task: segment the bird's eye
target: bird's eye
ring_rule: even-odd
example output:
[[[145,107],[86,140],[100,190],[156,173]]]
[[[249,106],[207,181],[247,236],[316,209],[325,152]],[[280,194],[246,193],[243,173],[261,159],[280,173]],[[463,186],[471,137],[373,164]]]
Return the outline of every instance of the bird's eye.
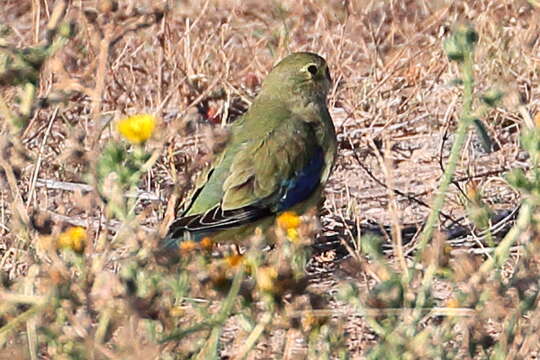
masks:
[[[312,75],[316,75],[318,70],[317,66],[312,64],[307,67],[308,72],[312,74]]]

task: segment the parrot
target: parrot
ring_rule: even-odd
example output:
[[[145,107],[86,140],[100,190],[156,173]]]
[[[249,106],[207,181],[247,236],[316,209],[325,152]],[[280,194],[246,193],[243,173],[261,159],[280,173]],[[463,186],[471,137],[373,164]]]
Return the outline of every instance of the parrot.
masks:
[[[300,215],[317,206],[334,165],[337,151],[337,142],[335,128],[327,106],[327,96],[333,84],[327,63],[322,56],[308,52],[296,52],[287,56],[274,66],[262,83],[260,91],[245,114],[229,125],[230,135],[227,143],[189,195],[182,212],[172,223],[161,245],[165,249],[177,246],[180,242],[188,240],[197,242],[206,237],[217,243],[229,243],[240,244],[258,227],[265,232],[275,221],[277,216],[288,210]]]

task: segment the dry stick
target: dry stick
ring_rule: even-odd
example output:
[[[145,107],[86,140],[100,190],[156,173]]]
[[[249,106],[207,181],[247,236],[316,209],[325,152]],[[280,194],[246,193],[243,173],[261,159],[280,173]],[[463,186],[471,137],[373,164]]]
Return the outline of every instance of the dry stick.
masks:
[[[87,228],[91,226],[91,227],[98,228],[102,224],[106,222],[109,230],[116,232],[120,231],[124,223],[117,221],[111,220],[101,217],[98,219],[86,219],[71,217],[55,213],[51,211],[43,209],[42,211],[49,215],[54,220],[60,222],[64,222],[75,226],[79,226]],[[157,232],[149,227],[143,225],[139,225],[140,229],[145,231],[150,234]]]
[[[28,214],[25,207],[18,187],[16,178],[14,174],[13,169],[10,163],[5,160],[1,155],[0,158],[0,167],[4,169],[5,174],[13,199],[14,203],[14,207],[18,215],[26,225],[30,223]],[[5,137],[0,137],[0,149],[4,148],[6,142]]]
[[[291,360],[299,358],[295,353],[295,349],[296,341],[300,338],[301,334],[299,336],[300,330],[292,328],[289,328],[285,336],[286,338],[283,353],[283,360]]]
[[[32,24],[34,36],[33,40],[34,44],[37,44],[39,40],[40,18],[41,8],[41,1],[39,0],[32,0]]]
[[[103,94],[105,87],[105,80],[110,50],[110,45],[113,35],[112,27],[107,27],[104,32],[99,44],[98,61],[96,71],[96,83],[95,87],[91,92],[92,99],[91,110],[94,123],[91,128],[92,128],[90,143],[90,147],[92,150],[96,146],[101,134],[99,123]]]
[[[454,182],[460,182],[473,180],[487,178],[500,175],[506,173],[511,170],[513,169],[509,168],[503,168],[505,167],[494,170],[489,170],[484,172],[471,175],[461,176],[463,177],[454,178]],[[529,170],[531,166],[521,166],[523,167],[516,167],[525,170]]]
[[[40,295],[29,295],[17,293],[8,292],[4,290],[0,290],[0,301],[3,303],[12,303],[16,304],[35,305],[43,304],[47,300],[46,296]]]
[[[529,129],[531,129],[535,128],[535,124],[534,121],[524,105],[519,105],[518,108],[519,113],[521,114],[524,121],[526,125]]]
[[[88,193],[94,191],[94,187],[90,185],[82,183],[78,183],[59,181],[47,179],[37,179],[36,183],[36,187],[44,187],[48,189],[57,190],[70,191],[72,192],[79,191],[83,193]],[[155,201],[163,201],[165,200],[158,195],[138,189],[137,188],[135,193],[131,193],[131,192],[124,194],[125,197],[130,198],[136,198],[140,200]]]
[[[31,178],[31,184],[27,200],[26,209],[28,209],[33,197],[35,191],[36,183],[40,169],[42,161],[44,148],[51,130],[53,124],[58,112],[59,108],[58,105],[54,110],[50,117],[50,120],[47,128],[42,142],[40,146],[38,157],[35,167],[34,171]]]
[[[393,175],[390,169],[391,167],[387,159],[384,159],[373,140],[369,137],[369,141],[374,150],[386,180],[386,184],[390,185],[386,187],[389,198],[389,208],[392,221],[392,239],[397,250],[396,254],[399,260],[405,280],[408,278],[408,267],[404,255],[401,228],[399,224],[399,220],[397,215],[398,211],[397,200],[395,196],[395,192],[392,190],[394,182],[393,181]],[[385,149],[386,153],[390,153],[390,144],[387,140]]]
[[[0,234],[4,233],[3,232],[7,233],[9,232],[9,228],[5,225],[6,223],[5,204],[4,193],[4,189],[0,187],[0,229],[3,230]]]
[[[412,312],[413,308],[363,308],[359,310],[322,309],[317,309],[293,311],[288,314],[289,318],[300,318],[306,315],[310,315],[314,317],[339,317],[358,316],[373,317],[393,315],[399,315]],[[422,313],[426,313],[432,316],[448,316],[471,317],[475,317],[477,313],[476,309],[466,308],[434,307],[419,308]]]

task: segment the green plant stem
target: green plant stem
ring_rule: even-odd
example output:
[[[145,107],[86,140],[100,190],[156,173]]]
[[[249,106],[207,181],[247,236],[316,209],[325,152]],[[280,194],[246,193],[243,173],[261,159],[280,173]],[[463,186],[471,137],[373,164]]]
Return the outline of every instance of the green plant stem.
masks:
[[[521,207],[520,212],[515,224],[499,244],[495,250],[492,257],[485,261],[480,267],[479,272],[486,274],[492,271],[496,267],[502,264],[507,258],[510,252],[510,248],[516,241],[520,235],[525,233],[530,224],[530,221],[533,215],[533,207],[530,201],[526,199]]]
[[[35,103],[36,97],[36,87],[31,83],[26,83],[23,88],[22,93],[20,107],[20,112],[24,120],[24,124],[21,124],[21,128],[25,126],[28,120],[32,115],[33,107]]]
[[[44,309],[47,304],[43,304],[39,305],[33,306],[32,307],[15,318],[7,323],[7,324],[0,328],[0,345],[5,343],[8,334],[12,331],[17,329],[19,325],[27,321],[37,314],[43,309]]]
[[[459,123],[454,142],[452,146],[448,163],[439,186],[438,192],[433,203],[432,211],[429,216],[420,237],[416,259],[417,262],[425,247],[432,237],[435,228],[439,219],[439,215],[444,204],[447,192],[452,181],[461,154],[461,150],[467,138],[469,128],[472,122],[472,108],[474,82],[473,71],[473,51],[466,53],[462,66],[464,92],[463,97],[464,98],[463,107]]]
[[[102,312],[101,312],[99,320],[97,329],[95,335],[95,339],[97,343],[104,343],[105,339],[112,315],[112,310],[111,308],[107,308]]]
[[[272,314],[273,313],[269,312],[264,314],[261,320],[255,327],[251,332],[241,349],[238,352],[238,358],[245,359],[248,355],[248,354],[255,345],[267,326],[272,320]]]
[[[228,294],[219,312],[215,317],[214,322],[215,324],[208,339],[207,340],[202,349],[197,356],[196,359],[218,359],[217,349],[218,350],[219,339],[221,335],[223,324],[228,317],[237,298],[243,278],[244,270],[242,266],[240,266],[238,271],[235,276]]]
[[[171,341],[177,341],[189,335],[194,333],[212,328],[213,323],[207,322],[203,322],[205,323],[200,323],[193,326],[187,329],[183,329],[175,331],[159,340],[158,343],[161,344]]]

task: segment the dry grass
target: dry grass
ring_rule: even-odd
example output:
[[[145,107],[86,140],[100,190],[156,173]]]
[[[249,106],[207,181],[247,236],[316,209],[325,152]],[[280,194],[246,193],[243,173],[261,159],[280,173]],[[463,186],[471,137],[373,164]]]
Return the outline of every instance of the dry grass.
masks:
[[[388,358],[533,358],[539,349],[537,294],[539,278],[533,190],[530,220],[519,228],[518,240],[530,243],[490,267],[491,278],[481,267],[490,256],[445,251],[444,228],[472,222],[464,216],[485,205],[494,210],[513,209],[527,191],[509,185],[504,175],[514,168],[535,168],[535,154],[520,147],[528,115],[538,112],[539,11],[531,1],[303,1],[276,2],[217,0],[168,2],[125,1],[115,10],[108,1],[71,1],[64,17],[76,25],[75,35],[43,64],[35,98],[24,87],[1,84],[0,94],[13,113],[20,113],[23,125],[11,124],[5,111],[0,112],[0,274],[0,358],[184,358],[202,351],[199,358],[210,358],[215,345],[221,357],[242,358],[246,343],[255,346],[248,358],[311,358],[318,356]],[[266,294],[246,275],[236,304],[229,287],[239,275],[229,268],[225,285],[213,276],[222,271],[220,260],[201,254],[183,269],[158,267],[148,255],[197,171],[210,159],[225,137],[219,125],[231,122],[246,109],[271,65],[292,51],[313,51],[327,59],[335,84],[328,103],[340,140],[338,162],[329,183],[322,215],[322,236],[317,236],[305,277],[299,269],[290,269],[298,281]],[[410,223],[420,227],[428,215],[453,142],[462,107],[462,88],[453,84],[460,72],[444,53],[443,42],[459,24],[472,24],[480,36],[475,53],[475,87],[478,95],[493,87],[505,92],[504,100],[481,114],[496,150],[484,153],[474,130],[468,138],[443,210],[441,233],[436,234],[414,269],[414,240],[404,246],[404,258],[386,257],[355,247],[372,241],[357,232],[368,220],[390,226],[388,238],[395,243]],[[126,200],[122,195],[135,189],[130,182],[105,200],[91,187],[106,188],[115,180],[101,178],[98,163],[108,144],[121,142],[114,125],[118,119],[137,113],[151,113],[160,119],[154,137],[144,145],[152,167],[138,175],[137,187],[146,193],[145,200]],[[53,1],[4,0],[0,17],[0,45],[23,49],[43,43],[53,7]],[[81,254],[56,250],[50,243],[72,225],[84,226],[89,237]],[[253,246],[248,254],[259,267],[280,267],[284,257],[299,261],[310,253],[303,243],[291,255],[279,249],[261,254]],[[159,340],[179,329],[189,329],[222,310],[231,305],[222,333],[207,329],[163,343]],[[47,104],[24,116],[24,98]],[[301,235],[308,240],[315,238],[314,224],[307,223]],[[401,272],[412,269],[406,284]],[[478,240],[476,246],[495,248]],[[480,193],[482,201],[469,201]],[[304,321],[306,314],[317,320]]]

